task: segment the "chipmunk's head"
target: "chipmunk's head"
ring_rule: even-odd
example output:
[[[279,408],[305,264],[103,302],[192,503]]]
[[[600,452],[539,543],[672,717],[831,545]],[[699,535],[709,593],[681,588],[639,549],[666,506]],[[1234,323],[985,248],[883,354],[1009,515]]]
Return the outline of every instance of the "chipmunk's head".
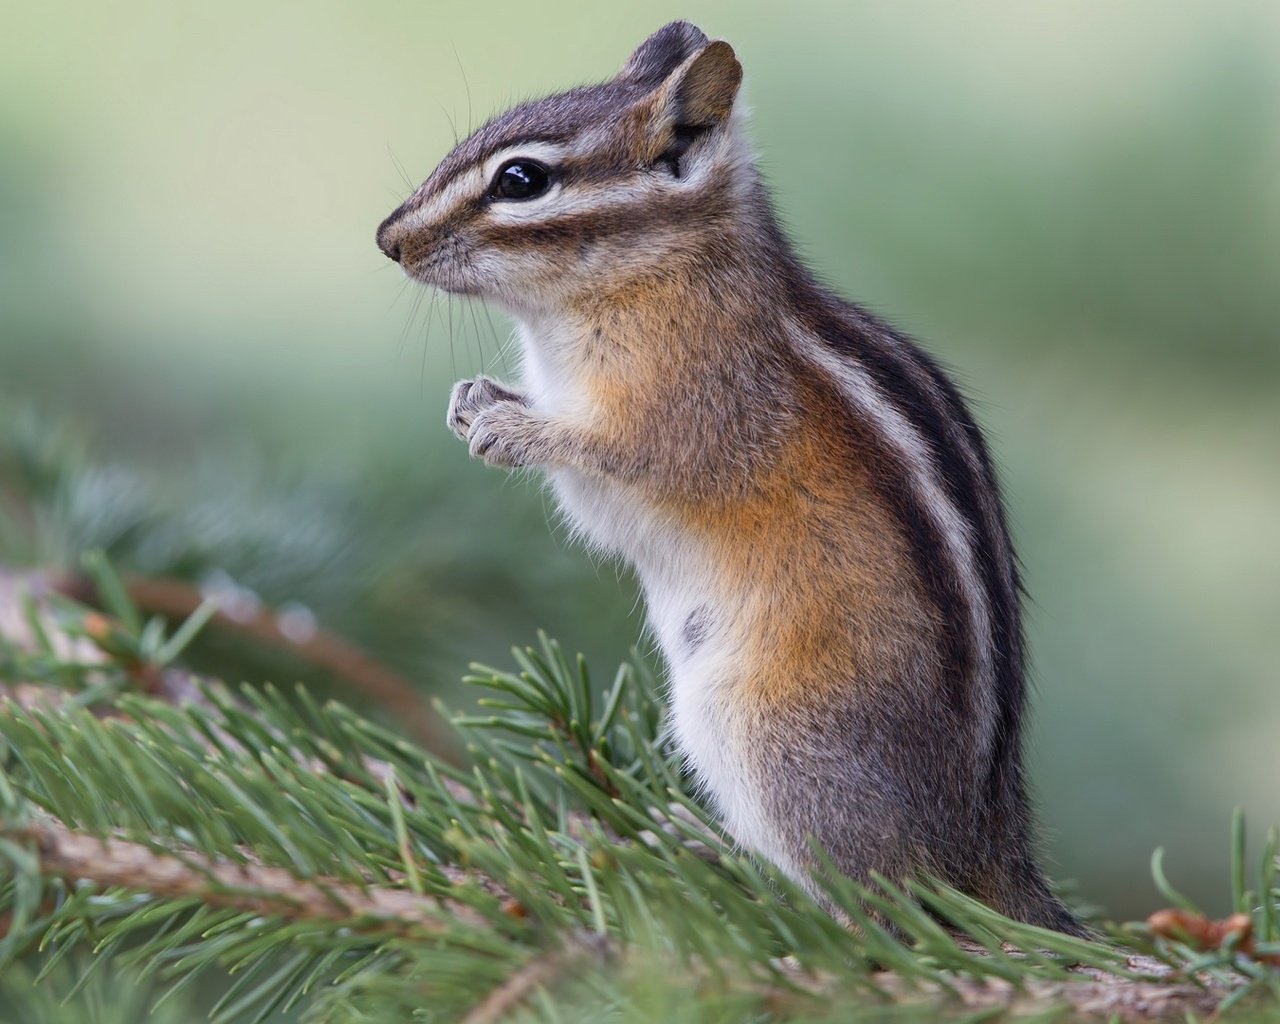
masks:
[[[755,180],[749,150],[739,136],[734,112],[742,71],[730,45],[711,41],[693,25],[677,21],[656,32],[634,52],[614,80],[520,105],[490,121],[457,146],[377,231],[378,246],[413,278],[448,291],[484,297],[516,312],[553,309],[583,293],[657,271],[670,261],[705,253],[709,237],[727,228]]]

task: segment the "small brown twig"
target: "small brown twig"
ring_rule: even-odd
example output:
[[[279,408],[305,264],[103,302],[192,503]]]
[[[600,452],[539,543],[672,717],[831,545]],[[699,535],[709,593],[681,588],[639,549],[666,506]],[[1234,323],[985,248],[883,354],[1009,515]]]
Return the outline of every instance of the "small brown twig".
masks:
[[[397,722],[432,754],[451,763],[458,763],[458,751],[451,733],[412,683],[344,638],[318,627],[299,635],[283,626],[279,612],[263,604],[247,610],[237,609],[235,615],[222,608],[210,619],[213,625],[288,651],[298,658],[337,677],[387,709]],[[171,620],[181,620],[193,614],[206,599],[198,588],[182,580],[129,574],[122,579],[129,598],[143,613],[160,615]],[[81,603],[96,603],[98,596],[92,580],[79,574],[51,574],[46,579],[48,587]]]
[[[616,952],[613,942],[607,937],[591,933],[575,933],[565,946],[544,953],[532,959],[490,991],[463,1018],[462,1024],[499,1024],[527,1002],[539,990],[546,989],[565,978],[586,962],[606,960]]]

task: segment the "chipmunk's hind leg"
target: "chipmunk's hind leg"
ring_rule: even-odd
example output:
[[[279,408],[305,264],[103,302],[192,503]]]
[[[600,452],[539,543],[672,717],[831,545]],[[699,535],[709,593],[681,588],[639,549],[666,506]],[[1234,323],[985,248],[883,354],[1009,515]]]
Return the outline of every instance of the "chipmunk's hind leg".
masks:
[[[764,812],[783,855],[772,858],[787,869],[823,907],[840,919],[847,917],[832,900],[822,879],[831,870],[869,890],[876,890],[876,876],[898,883],[921,872],[929,856],[909,800],[904,800],[898,782],[885,774],[883,759],[855,752],[859,748],[831,734],[827,729],[811,727],[804,731],[789,729],[779,734],[778,744],[762,743],[758,751],[770,755],[769,785],[764,791]],[[871,918],[896,934],[890,922],[871,912]],[[793,739],[798,735],[806,737],[799,743]]]

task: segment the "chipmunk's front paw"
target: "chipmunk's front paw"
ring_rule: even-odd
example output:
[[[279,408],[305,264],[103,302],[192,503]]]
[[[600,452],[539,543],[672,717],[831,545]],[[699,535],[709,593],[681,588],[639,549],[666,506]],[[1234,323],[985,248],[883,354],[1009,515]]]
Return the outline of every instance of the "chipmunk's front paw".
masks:
[[[486,376],[480,376],[473,380],[464,380],[456,383],[451,392],[446,420],[449,429],[461,439],[468,440],[471,425],[479,413],[501,402],[522,404],[526,401],[523,395]]]
[[[478,412],[472,420],[466,436],[471,456],[483,459],[489,465],[507,468],[519,468],[537,463],[536,450],[540,435],[537,419],[524,405],[513,401],[500,401]]]

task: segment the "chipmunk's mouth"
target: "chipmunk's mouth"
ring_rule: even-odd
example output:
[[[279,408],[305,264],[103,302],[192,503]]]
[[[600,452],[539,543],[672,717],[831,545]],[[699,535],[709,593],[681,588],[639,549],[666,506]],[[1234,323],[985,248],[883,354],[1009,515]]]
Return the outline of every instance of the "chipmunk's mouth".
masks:
[[[477,284],[456,261],[443,261],[434,253],[418,259],[406,258],[400,261],[406,276],[417,282],[451,294],[475,297],[482,295],[482,291]]]
[[[449,293],[474,297],[482,294],[484,290],[476,275],[467,241],[463,234],[445,227],[416,225],[405,215],[410,209],[407,203],[393,211],[379,226],[375,236],[378,247],[388,258],[399,264],[410,279]]]

